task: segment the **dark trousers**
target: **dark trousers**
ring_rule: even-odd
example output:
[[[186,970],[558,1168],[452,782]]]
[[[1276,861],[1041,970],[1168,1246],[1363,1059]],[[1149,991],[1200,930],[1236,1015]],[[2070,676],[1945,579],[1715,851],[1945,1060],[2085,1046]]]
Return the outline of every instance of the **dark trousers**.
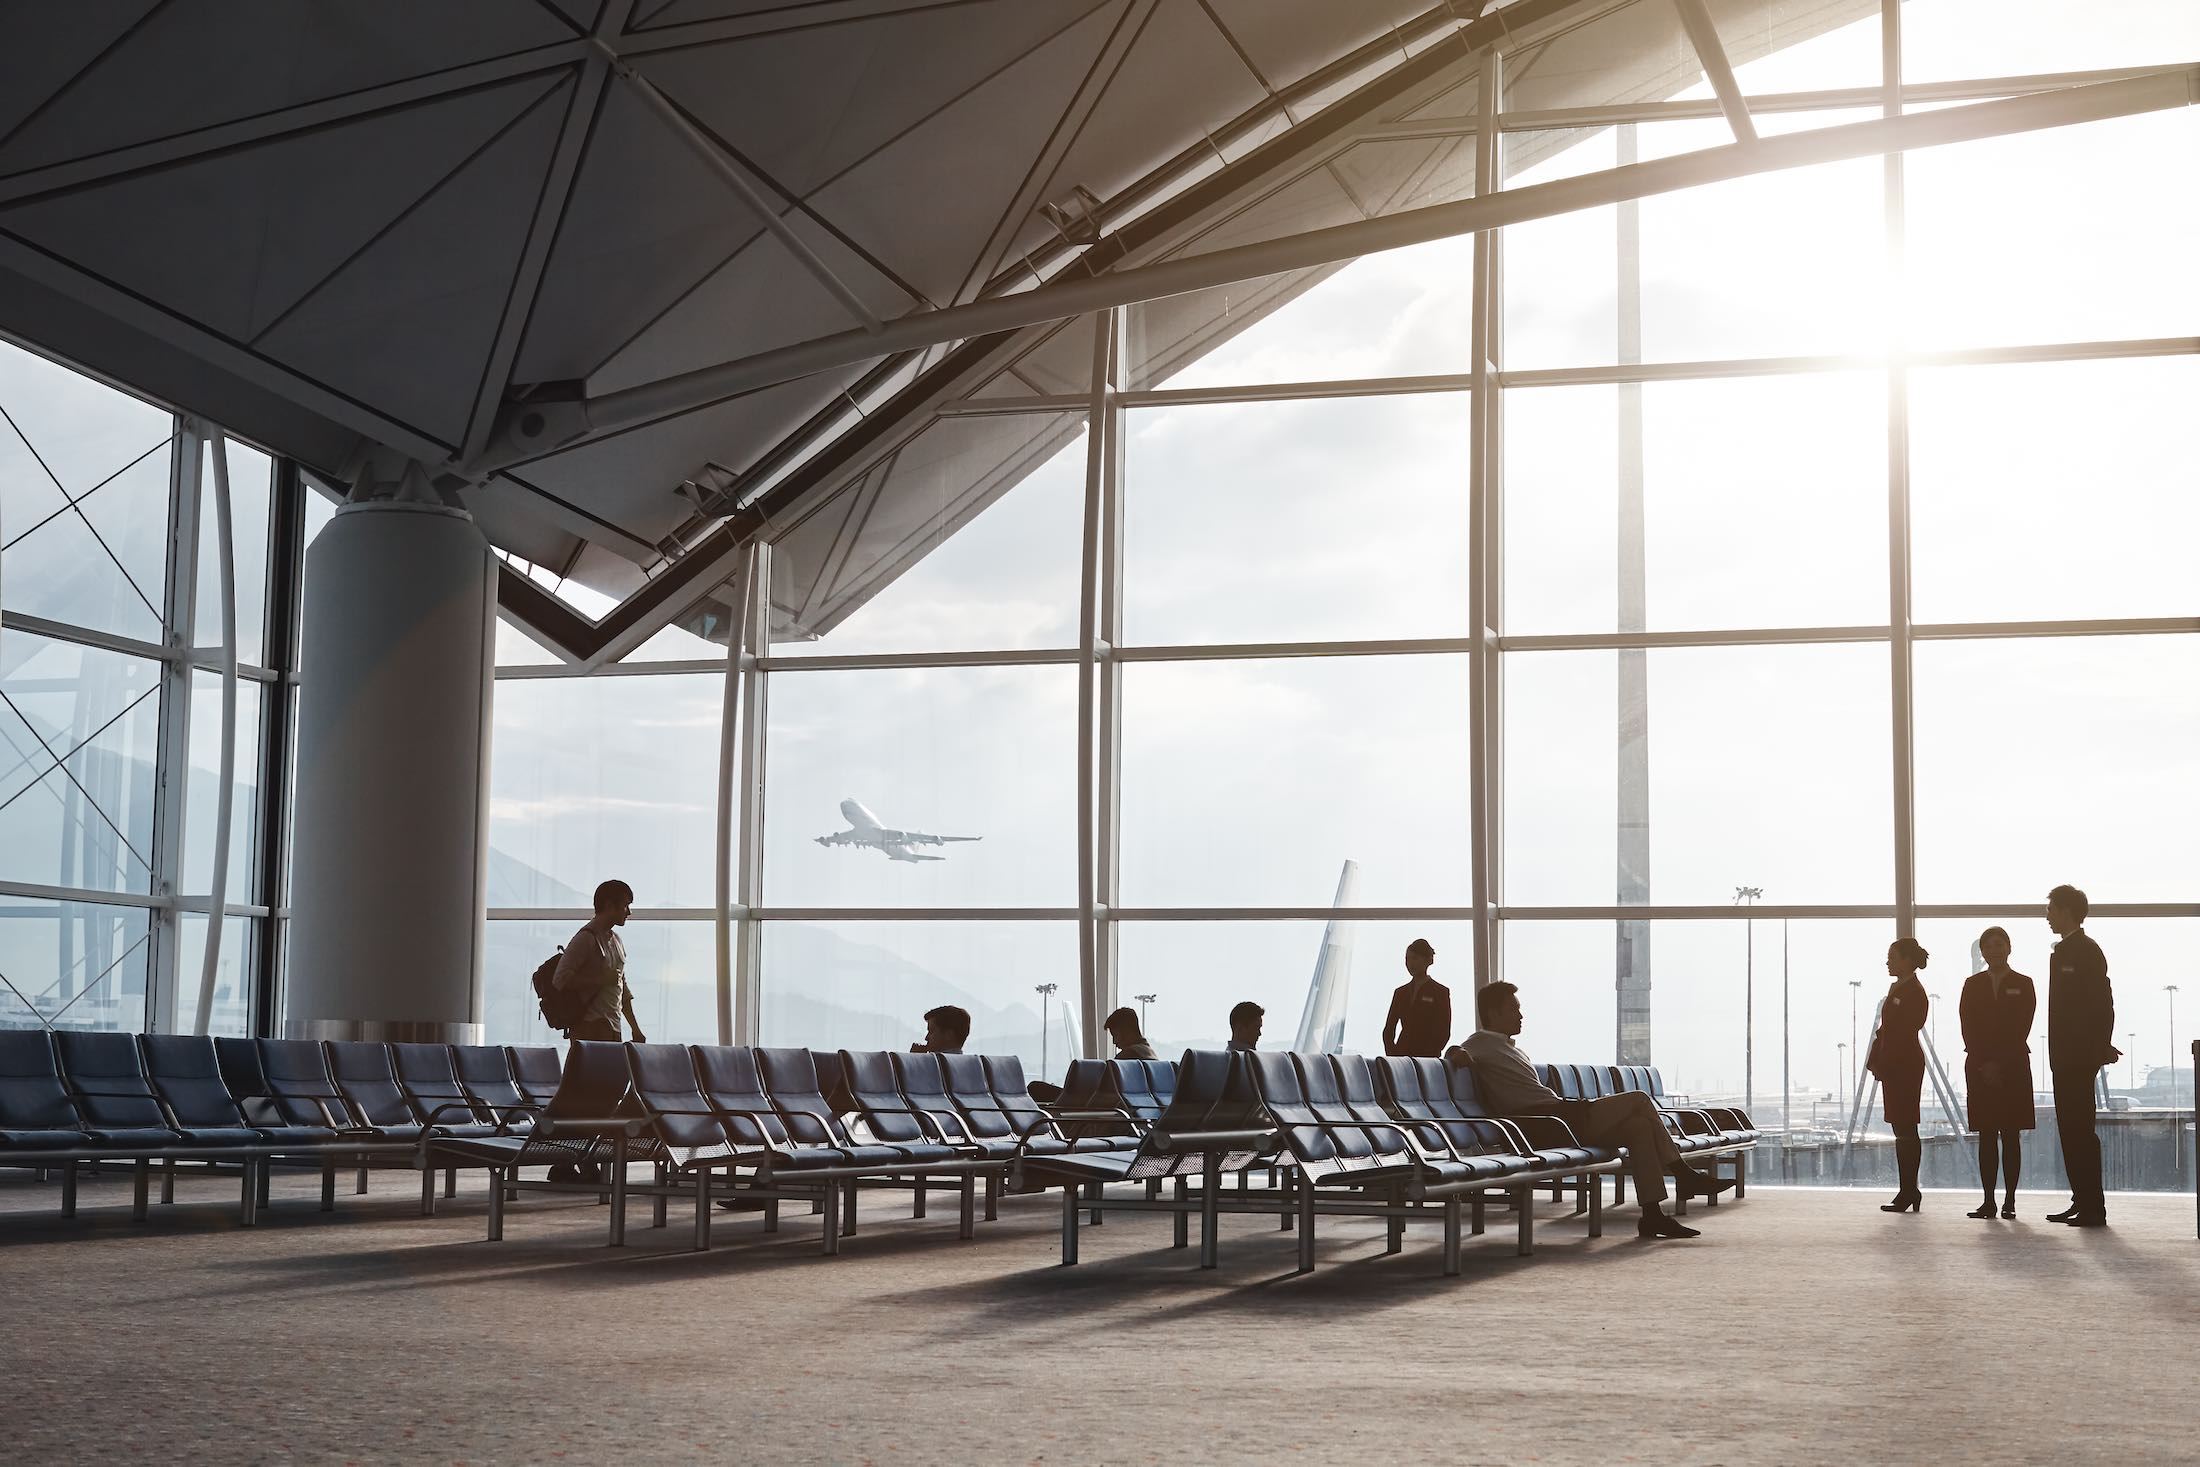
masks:
[[[2095,1090],[2096,1070],[2074,1073],[2057,1070],[2052,1077],[2055,1111],[2063,1158],[2075,1205],[2082,1211],[2103,1211],[2105,1206],[2102,1176],[2101,1150],[2096,1128]]]
[[[584,1019],[567,1031],[568,1040],[617,1041],[622,1037],[618,1021],[610,1019]]]

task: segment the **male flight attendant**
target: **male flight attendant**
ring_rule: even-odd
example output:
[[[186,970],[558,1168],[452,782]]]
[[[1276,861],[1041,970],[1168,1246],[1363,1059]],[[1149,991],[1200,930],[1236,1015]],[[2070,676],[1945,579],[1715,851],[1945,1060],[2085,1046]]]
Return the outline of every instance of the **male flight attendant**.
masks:
[[[2113,996],[2104,953],[2081,928],[2090,910],[2087,895],[2071,885],[2059,885],[2049,893],[2045,918],[2059,938],[2050,959],[2049,1054],[2057,1127],[2073,1197],[2069,1207],[2046,1220],[2082,1227],[2106,1226],[2100,1145],[2096,1129],[2095,1090],[2098,1071],[2122,1057],[2112,1040],[2114,1020]]]

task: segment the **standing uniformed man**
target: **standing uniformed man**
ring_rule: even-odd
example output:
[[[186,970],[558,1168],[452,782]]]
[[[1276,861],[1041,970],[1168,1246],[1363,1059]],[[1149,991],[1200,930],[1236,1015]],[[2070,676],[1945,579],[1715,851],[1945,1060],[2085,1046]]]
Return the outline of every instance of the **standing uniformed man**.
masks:
[[[2070,1206],[2046,1219],[2084,1228],[2106,1225],[2100,1142],[2096,1130],[2096,1082],[2099,1071],[2122,1056],[2112,1041],[2114,1018],[2113,997],[2104,954],[2098,944],[2081,929],[2090,909],[2086,893],[2067,884],[2055,887],[2048,895],[2046,919],[2059,938],[2050,959],[2049,1054],[2056,1119],[2065,1166],[2073,1194]]]

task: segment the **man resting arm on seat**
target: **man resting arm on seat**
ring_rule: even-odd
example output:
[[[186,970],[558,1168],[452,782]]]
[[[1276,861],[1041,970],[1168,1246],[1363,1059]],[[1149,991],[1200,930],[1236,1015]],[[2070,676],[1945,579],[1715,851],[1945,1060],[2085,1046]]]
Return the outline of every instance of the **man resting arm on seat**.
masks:
[[[1637,1231],[1644,1238],[1680,1238],[1700,1235],[1663,1211],[1666,1171],[1670,1170],[1683,1197],[1716,1195],[1734,1185],[1730,1180],[1709,1178],[1683,1161],[1650,1095],[1632,1092],[1581,1101],[1567,1101],[1536,1079],[1534,1064],[1513,1040],[1524,1024],[1516,985],[1500,981],[1483,987],[1475,994],[1479,1027],[1464,1044],[1447,1051],[1448,1062],[1470,1064],[1482,1099],[1492,1113],[1503,1116],[1559,1116],[1585,1145],[1626,1147],[1628,1167],[1644,1212]]]

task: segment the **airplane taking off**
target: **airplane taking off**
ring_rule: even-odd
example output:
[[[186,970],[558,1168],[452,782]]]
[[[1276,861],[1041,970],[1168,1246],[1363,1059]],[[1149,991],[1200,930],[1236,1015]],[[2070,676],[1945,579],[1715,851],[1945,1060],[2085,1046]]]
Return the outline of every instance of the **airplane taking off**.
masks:
[[[877,849],[891,860],[912,863],[945,860],[944,856],[916,854],[911,846],[982,840],[977,836],[939,835],[885,828],[873,813],[854,798],[842,800],[839,810],[851,829],[813,838],[821,846],[853,846]]]

